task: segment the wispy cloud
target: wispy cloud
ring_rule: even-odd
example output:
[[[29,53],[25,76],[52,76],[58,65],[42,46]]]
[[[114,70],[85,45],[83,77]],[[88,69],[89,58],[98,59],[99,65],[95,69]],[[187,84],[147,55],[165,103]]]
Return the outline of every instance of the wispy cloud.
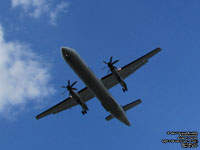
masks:
[[[17,105],[18,110],[22,107],[29,102],[39,102],[46,96],[54,92],[53,88],[49,85],[50,75],[47,67],[45,67],[36,54],[26,45],[18,42],[8,41],[4,40],[4,32],[1,24],[0,27],[0,73],[1,71],[0,78],[0,116],[8,117],[12,117],[12,114],[15,114]]]
[[[45,15],[49,17],[49,20],[52,25],[56,25],[56,20],[59,14],[65,12],[67,12],[67,7],[68,9],[69,4],[68,2],[64,2],[64,1],[59,4],[58,4],[55,6],[54,7],[52,1],[48,0],[11,0],[11,3],[13,8],[20,7],[22,8],[24,12],[25,12],[30,16],[34,18],[39,18],[43,15]]]
[[[55,9],[55,10],[50,12],[50,22],[52,25],[56,25],[56,20],[59,13],[63,12],[67,12],[66,8],[68,8],[69,4],[65,2],[61,2],[63,3],[58,4]]]

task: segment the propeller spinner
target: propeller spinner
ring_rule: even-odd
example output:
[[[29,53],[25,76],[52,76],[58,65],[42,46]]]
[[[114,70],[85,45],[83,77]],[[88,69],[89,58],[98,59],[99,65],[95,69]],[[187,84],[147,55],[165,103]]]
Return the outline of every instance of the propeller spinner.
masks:
[[[111,70],[108,70],[108,72],[113,69],[117,67],[114,66],[115,63],[119,62],[119,60],[114,60],[116,61],[112,62],[113,56],[112,57],[111,55],[110,60],[109,62],[103,61],[103,63],[107,65],[107,66],[102,69],[105,69],[107,67]]]
[[[68,80],[68,82],[67,86],[61,86],[62,88],[66,88],[69,92],[69,96],[70,94],[70,92],[73,90],[77,90],[77,88],[73,88],[73,86],[78,82],[76,81],[71,84],[70,85],[70,80]],[[66,91],[63,92],[63,93],[64,94]]]

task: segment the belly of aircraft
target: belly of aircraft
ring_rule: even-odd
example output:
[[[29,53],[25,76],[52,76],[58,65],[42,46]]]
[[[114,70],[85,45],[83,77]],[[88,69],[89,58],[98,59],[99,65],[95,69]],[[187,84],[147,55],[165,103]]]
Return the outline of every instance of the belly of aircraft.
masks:
[[[72,52],[70,58],[71,59],[65,59],[66,61],[81,79],[93,93],[98,99],[106,110],[107,111],[109,112],[115,117],[121,121],[128,125],[130,125],[124,111],[120,106],[120,105],[116,103],[116,102],[112,97],[108,90],[107,89],[103,84],[100,79],[97,78],[94,74],[89,68],[83,60],[74,52]]]

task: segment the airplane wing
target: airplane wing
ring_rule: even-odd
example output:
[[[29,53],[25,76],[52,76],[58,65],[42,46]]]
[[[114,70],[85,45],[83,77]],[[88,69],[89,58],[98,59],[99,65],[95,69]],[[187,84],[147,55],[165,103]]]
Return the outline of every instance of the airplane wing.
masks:
[[[121,68],[118,68],[118,70],[120,74],[120,76],[124,79],[126,78],[133,73],[138,69],[148,62],[148,59],[155,55],[156,54],[162,49],[159,48],[157,48],[153,50],[145,55],[130,63],[126,65]],[[112,73],[111,73],[106,76],[102,78],[101,79],[106,88],[111,88],[119,83],[116,79]]]
[[[155,55],[157,53],[162,49],[159,48],[157,48],[147,54],[128,64],[118,69],[119,72],[122,78],[124,79],[126,78],[133,73],[138,69],[148,62],[148,59]],[[46,116],[50,114],[55,114],[62,111],[70,108],[74,106],[79,105],[73,97],[68,97],[68,98],[64,100],[56,105],[47,110],[36,116],[36,119],[39,119]],[[104,84],[107,89],[109,89],[118,84],[118,82],[112,73],[109,74],[105,76],[106,77],[101,78],[102,83]],[[86,102],[94,97],[95,97],[91,91],[86,87],[84,88],[78,92],[78,93],[83,101],[84,102]]]
[[[62,111],[66,109],[68,109],[72,107],[77,105],[78,104],[74,98],[73,97],[69,97],[67,98],[61,102],[47,110],[36,116],[36,119],[39,119],[46,116],[50,114],[55,114]],[[78,93],[84,102],[85,102],[93,98],[94,96],[92,92],[86,87],[84,88],[78,92]]]

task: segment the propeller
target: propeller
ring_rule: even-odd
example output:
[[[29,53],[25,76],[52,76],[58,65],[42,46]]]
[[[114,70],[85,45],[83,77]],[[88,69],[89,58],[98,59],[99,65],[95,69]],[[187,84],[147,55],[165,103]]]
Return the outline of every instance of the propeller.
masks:
[[[70,80],[68,80],[68,82],[67,86],[61,86],[61,88],[66,88],[67,90],[62,93],[63,94],[67,92],[68,89],[69,93],[70,96],[70,92],[73,90],[77,90],[77,88],[73,88],[73,86],[78,82],[76,81],[71,84],[70,85]]]
[[[118,60],[116,60],[113,62],[112,63],[113,57],[112,55],[110,58],[110,61],[108,62],[104,61],[102,62],[108,66],[105,67],[101,69],[104,69],[108,67],[110,70],[109,69],[108,72],[109,74],[109,71],[114,68],[117,68],[113,65],[115,64],[120,61]]]

